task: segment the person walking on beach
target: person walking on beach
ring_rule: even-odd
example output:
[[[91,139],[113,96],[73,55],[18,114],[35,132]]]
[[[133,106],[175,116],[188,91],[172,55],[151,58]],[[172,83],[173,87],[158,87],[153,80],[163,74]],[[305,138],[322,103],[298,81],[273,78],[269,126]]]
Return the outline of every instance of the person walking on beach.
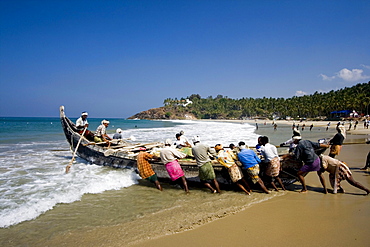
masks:
[[[350,170],[346,164],[345,163],[326,155],[322,155],[320,156],[322,163],[322,168],[319,172],[323,172],[327,171],[329,173],[329,177],[331,185],[333,188],[333,192],[334,194],[338,192],[340,193],[344,193],[345,192],[343,188],[341,187],[340,182],[344,180],[345,180],[350,184],[353,186],[365,191],[368,195],[370,192],[370,190],[357,181],[355,181]]]
[[[232,151],[224,150],[223,146],[220,144],[215,145],[215,147],[217,154],[217,158],[218,162],[227,168],[230,176],[231,181],[234,183],[243,191],[248,195],[250,195],[250,188],[248,184],[243,177],[243,175],[239,168],[236,164],[235,162],[237,159],[235,155]]]
[[[181,184],[183,188],[187,194],[189,192],[186,180],[184,174],[184,173],[177,159],[185,158],[187,156],[186,154],[179,151],[172,147],[172,143],[171,139],[167,139],[166,141],[165,139],[165,146],[160,152],[160,157],[163,164],[164,164],[167,171],[172,181],[177,181],[181,179]]]
[[[333,158],[335,158],[336,155],[339,155],[342,147],[343,142],[346,137],[345,128],[343,125],[338,125],[337,128],[337,134],[329,141],[330,147],[330,151],[329,156]]]
[[[210,189],[212,193],[219,193],[221,192],[216,177],[209,154],[210,156],[216,157],[217,155],[214,149],[210,148],[209,146],[202,143],[200,143],[200,137],[198,136],[194,136],[193,139],[194,146],[192,148],[192,152],[195,159],[199,168],[199,177],[201,181],[206,187]],[[211,184],[215,185],[214,186],[213,188]]]
[[[301,136],[293,136],[294,142],[297,145],[292,154],[287,154],[282,156],[283,159],[289,156],[293,156],[297,160],[303,162],[304,164],[298,172],[297,175],[303,187],[300,193],[306,193],[307,189],[305,181],[303,174],[314,171],[316,171],[319,177],[320,181],[324,188],[324,193],[327,194],[324,177],[320,171],[321,167],[320,166],[321,162],[319,156],[315,152],[315,148],[321,148],[319,147],[328,148],[329,145],[312,142],[308,140],[302,140]]]
[[[267,163],[265,174],[268,178],[268,179],[275,190],[275,191],[279,191],[275,184],[275,179],[277,180],[283,190],[285,191],[285,188],[279,176],[281,166],[280,161],[278,154],[277,149],[274,145],[270,144],[267,136],[263,136],[259,138],[261,144],[260,151],[262,155],[264,158],[264,162]]]
[[[146,152],[146,148],[145,147],[141,147],[139,153],[137,157],[137,167],[140,175],[142,179],[145,179],[155,184],[156,188],[162,192],[162,188],[158,180],[158,178],[152,167],[149,162],[149,160],[157,160],[160,158]]]
[[[241,151],[238,154],[238,159],[241,163],[242,164],[242,168],[246,171],[248,175],[251,179],[254,184],[258,183],[261,188],[264,192],[268,194],[270,193],[265,186],[262,180],[260,179],[259,174],[260,171],[259,164],[261,161],[257,156],[254,151],[246,147],[245,143],[241,141],[240,143],[239,141],[239,147]]]

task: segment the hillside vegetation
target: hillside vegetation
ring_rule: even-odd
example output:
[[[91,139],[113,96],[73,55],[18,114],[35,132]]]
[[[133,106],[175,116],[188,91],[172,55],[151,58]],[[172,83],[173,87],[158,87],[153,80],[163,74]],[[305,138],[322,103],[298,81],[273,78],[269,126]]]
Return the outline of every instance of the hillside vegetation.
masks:
[[[220,95],[214,98],[210,96],[206,98],[202,98],[199,94],[193,94],[188,97],[179,99],[175,98],[173,99],[169,98],[165,99],[163,107],[151,109],[137,114],[129,118],[150,119],[232,119],[255,118],[285,118],[288,116],[294,118],[326,119],[324,118],[336,117],[330,112],[342,110],[355,110],[361,115],[368,115],[370,111],[369,107],[370,103],[370,81],[367,83],[361,83],[351,87],[347,87],[342,89],[325,93],[317,92],[311,95],[300,96],[296,96],[289,98],[251,98],[231,99],[226,96]]]

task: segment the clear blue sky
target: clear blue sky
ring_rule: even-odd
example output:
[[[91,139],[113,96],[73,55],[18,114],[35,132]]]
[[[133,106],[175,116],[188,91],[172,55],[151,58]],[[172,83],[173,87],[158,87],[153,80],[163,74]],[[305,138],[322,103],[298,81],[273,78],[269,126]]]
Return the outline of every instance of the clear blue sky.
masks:
[[[311,94],[317,91],[325,92],[370,81],[370,0],[275,1],[271,0],[252,1],[244,0],[171,0],[166,1],[116,0],[88,0],[84,1],[74,0],[0,0],[0,116],[58,116],[59,105],[65,105],[68,117],[78,117],[82,111],[88,111],[90,117],[107,118],[125,118],[147,109],[162,106],[165,98],[178,98],[199,94],[203,97],[222,95],[232,98],[253,97],[291,97],[295,95]]]

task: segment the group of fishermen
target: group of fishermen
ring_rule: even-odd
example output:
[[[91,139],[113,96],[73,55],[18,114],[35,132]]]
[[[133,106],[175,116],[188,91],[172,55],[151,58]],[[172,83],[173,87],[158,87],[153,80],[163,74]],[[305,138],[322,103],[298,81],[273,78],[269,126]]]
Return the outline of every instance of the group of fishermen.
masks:
[[[264,169],[265,181],[269,183],[277,192],[276,180],[284,191],[286,190],[279,176],[281,169],[281,160],[288,159],[293,159],[299,162],[303,162],[303,165],[296,175],[303,186],[301,193],[307,192],[307,189],[304,177],[308,172],[316,171],[324,189],[324,193],[328,193],[323,172],[328,171],[330,182],[333,188],[333,193],[344,192],[340,184],[341,180],[346,180],[352,185],[365,191],[369,195],[370,190],[353,179],[352,174],[350,170],[345,163],[334,158],[339,152],[344,138],[340,138],[340,144],[333,141],[337,136],[330,141],[331,147],[330,156],[324,155],[317,155],[314,149],[323,148],[328,148],[330,145],[302,139],[298,130],[293,127],[293,135],[291,140],[289,153],[279,157],[276,146],[270,144],[267,136],[259,136],[256,148],[257,154],[242,141],[238,143],[238,147],[232,144],[226,149],[221,144],[217,144],[213,147],[200,142],[200,136],[194,136],[190,142],[182,131],[176,135],[176,142],[169,139],[165,140],[165,147],[161,149],[159,157],[152,154],[148,153],[145,147],[141,147],[137,159],[137,166],[141,177],[150,181],[160,190],[162,189],[157,176],[150,164],[151,161],[161,161],[164,165],[172,181],[179,182],[187,194],[189,190],[184,173],[178,161],[189,155],[179,150],[183,148],[191,148],[191,153],[196,162],[199,169],[199,180],[213,193],[221,193],[220,188],[212,163],[212,159],[216,159],[220,164],[227,168],[229,174],[232,182],[236,184],[242,191],[249,195],[252,191],[243,174],[247,174],[253,184],[258,184],[261,190],[265,193],[270,193],[260,176],[260,164]],[[109,121],[103,120],[96,130],[95,134],[87,130],[88,124],[87,120],[88,112],[82,112],[81,116],[76,122],[77,130],[88,139],[98,143],[113,140],[106,134],[106,129],[109,125]],[[345,131],[337,125],[338,135],[341,134],[345,137]],[[117,138],[121,139],[121,129],[117,129]]]
[[[220,193],[220,187],[213,168],[211,157],[215,158],[221,164],[226,167],[230,176],[232,182],[236,184],[242,191],[249,195],[252,191],[243,174],[247,174],[251,182],[258,185],[261,190],[265,193],[270,193],[264,182],[270,183],[273,188],[278,191],[275,181],[280,185],[283,190],[286,190],[279,176],[281,169],[281,160],[287,159],[291,159],[297,162],[303,162],[303,165],[297,173],[297,176],[302,185],[301,193],[307,193],[307,188],[304,175],[312,171],[316,171],[326,195],[328,192],[323,174],[325,171],[329,173],[330,182],[333,188],[333,193],[344,193],[344,190],[339,183],[344,180],[369,194],[370,190],[358,182],[354,180],[351,171],[345,163],[327,155],[320,154],[316,154],[315,150],[322,148],[330,148],[330,144],[325,144],[302,139],[297,133],[292,137],[294,146],[290,153],[283,155],[279,157],[276,146],[270,144],[267,136],[260,136],[256,148],[257,153],[250,149],[244,142],[240,141],[237,148],[232,143],[228,148],[224,148],[220,143],[212,147],[200,142],[200,136],[193,136],[191,145],[186,137],[182,140],[183,132],[179,135],[176,135],[177,140],[174,144],[169,138],[165,142],[165,147],[160,152],[160,158],[148,153],[144,147],[141,149],[137,159],[138,169],[141,177],[154,183],[159,190],[163,190],[155,173],[150,164],[151,160],[161,160],[165,165],[167,171],[172,181],[178,181],[185,191],[189,192],[188,186],[182,169],[178,160],[186,157],[187,155],[176,148],[182,143],[191,146],[192,154],[199,168],[199,180],[213,193]],[[265,177],[264,181],[260,178],[260,166],[263,167]]]

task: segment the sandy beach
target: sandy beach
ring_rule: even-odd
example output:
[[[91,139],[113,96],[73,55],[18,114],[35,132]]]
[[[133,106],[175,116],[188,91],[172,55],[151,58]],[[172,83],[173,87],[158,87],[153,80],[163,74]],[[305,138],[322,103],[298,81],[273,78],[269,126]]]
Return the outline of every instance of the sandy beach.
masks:
[[[187,246],[245,246],[249,245],[260,246],[369,246],[368,240],[370,224],[370,196],[364,196],[365,192],[350,185],[345,181],[341,183],[346,191],[346,194],[332,194],[330,189],[328,194],[323,194],[321,185],[316,173],[310,173],[306,177],[309,192],[305,194],[300,194],[301,185],[296,183],[288,187],[287,194],[253,206],[241,212],[212,222],[201,226],[193,230],[154,239],[140,243],[135,246]],[[355,180],[370,188],[370,173],[359,170],[365,165],[366,156],[370,148],[369,144],[353,144],[344,146],[341,153],[337,158],[347,162],[353,173]],[[358,125],[357,130],[348,132],[346,142],[360,142],[369,137],[370,131]],[[314,122],[315,128],[326,128],[327,121]],[[293,122],[277,121],[278,127],[284,125],[291,125]],[[257,133],[266,134],[266,130],[260,129]],[[325,177],[328,185],[328,176],[326,172]],[[252,125],[256,121],[249,121]],[[257,124],[264,124],[260,120]],[[310,133],[305,132],[308,138]],[[305,123],[309,126],[312,123]],[[272,123],[267,121],[267,125]]]
[[[268,195],[256,190],[249,196],[234,190],[223,190],[221,194],[211,194],[206,189],[192,188],[188,196],[182,190],[169,184],[163,184],[165,190],[161,192],[141,180],[139,184],[116,190],[111,190],[101,193],[84,195],[78,202],[58,204],[51,210],[33,220],[23,222],[5,229],[0,229],[0,242],[5,246],[148,246],[177,246],[181,247],[198,246],[298,246],[368,246],[368,230],[370,226],[370,196],[364,196],[365,192],[353,187],[343,180],[342,185],[347,192],[343,194],[333,194],[328,179],[328,173],[324,174],[329,190],[329,194],[323,194],[321,185],[315,172],[305,176],[309,192],[305,194],[299,193],[301,186],[299,182],[288,186],[287,191],[274,192]],[[341,153],[338,157],[349,165],[355,179],[370,189],[370,173],[359,170],[364,166],[367,153],[370,149],[370,144],[364,144],[370,136],[370,131],[359,124],[356,130],[347,132],[347,137]],[[278,145],[292,136],[291,126],[293,122],[285,121],[277,121],[277,130],[273,129],[272,121],[253,121],[231,121],[238,125],[225,125],[239,130],[238,135],[243,128],[238,128],[247,122],[258,127],[257,135],[269,135],[271,144]],[[332,122],[330,128],[326,131],[327,121],[315,122],[312,131],[308,130],[312,122],[305,122],[306,128],[301,131],[302,137],[313,141],[334,136],[336,122]],[[279,153],[287,152],[287,148],[278,148]],[[206,126],[224,126],[220,124]]]

